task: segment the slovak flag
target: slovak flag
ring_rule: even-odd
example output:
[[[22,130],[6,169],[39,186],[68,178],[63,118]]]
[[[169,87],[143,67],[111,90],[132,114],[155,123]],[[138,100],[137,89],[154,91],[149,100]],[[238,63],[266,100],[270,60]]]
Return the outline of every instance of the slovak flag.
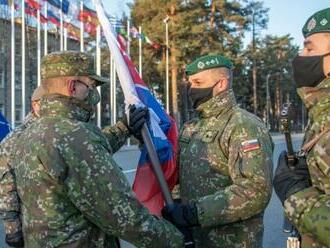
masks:
[[[2,114],[0,112],[0,143],[7,135],[8,134],[9,134],[11,130],[10,126],[8,122]]]
[[[148,87],[140,77],[134,65],[127,54],[111,24],[105,13],[100,0],[95,1],[96,10],[111,52],[115,62],[118,75],[124,93],[126,107],[132,104],[148,106],[150,117],[149,130],[159,158],[165,178],[168,184],[170,190],[172,190],[176,183],[178,178],[178,173],[176,163],[178,134],[175,121],[167,114],[151,93]],[[140,159],[138,165],[135,179],[133,187],[137,197],[142,204],[147,207],[152,214],[160,215],[160,212],[164,205],[164,201],[157,179],[153,172],[147,152],[146,147],[143,146]]]

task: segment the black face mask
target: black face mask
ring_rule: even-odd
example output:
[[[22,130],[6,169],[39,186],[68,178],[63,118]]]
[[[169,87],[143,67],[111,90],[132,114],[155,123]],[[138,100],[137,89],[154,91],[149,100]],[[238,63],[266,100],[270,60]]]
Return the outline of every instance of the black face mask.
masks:
[[[324,75],[323,66],[323,58],[329,55],[330,55],[330,53],[328,53],[323,55],[317,56],[299,56],[299,55],[295,57],[292,63],[293,69],[293,74],[295,82],[296,82],[297,88],[304,87],[314,87],[318,85],[326,76]]]
[[[199,105],[207,101],[213,97],[213,90],[215,86],[220,82],[218,80],[212,87],[204,88],[195,88],[189,87],[188,92],[188,94],[192,101],[193,107],[194,108],[196,109]]]

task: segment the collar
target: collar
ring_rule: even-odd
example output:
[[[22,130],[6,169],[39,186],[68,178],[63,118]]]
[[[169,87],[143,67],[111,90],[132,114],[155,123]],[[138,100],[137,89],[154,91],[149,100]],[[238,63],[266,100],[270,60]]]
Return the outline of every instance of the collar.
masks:
[[[232,89],[223,92],[211,98],[211,99],[197,107],[196,111],[197,111],[200,116],[201,117],[206,118],[214,116],[217,116],[225,112],[229,109],[231,109],[237,105],[234,93]]]
[[[297,92],[308,110],[308,114],[311,128],[314,132],[318,132],[322,131],[325,127],[329,126],[330,106],[330,78],[328,77],[315,87],[306,87],[298,88]]]
[[[40,115],[41,117],[48,116],[60,116],[60,117],[72,119],[84,122],[88,122],[90,118],[91,110],[84,102],[75,98],[61,95],[57,94],[53,94],[45,96],[41,99],[41,104]]]

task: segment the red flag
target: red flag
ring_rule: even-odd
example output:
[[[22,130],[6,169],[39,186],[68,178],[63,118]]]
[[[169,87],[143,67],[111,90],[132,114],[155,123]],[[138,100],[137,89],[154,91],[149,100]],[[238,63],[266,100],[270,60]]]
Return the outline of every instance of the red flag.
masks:
[[[93,24],[95,26],[99,25],[97,14],[95,11],[88,8],[84,5],[84,8],[81,12],[80,10],[78,18],[81,22]]]
[[[31,7],[35,9],[40,10],[41,9],[41,5],[37,2],[34,0],[25,0],[26,3]]]

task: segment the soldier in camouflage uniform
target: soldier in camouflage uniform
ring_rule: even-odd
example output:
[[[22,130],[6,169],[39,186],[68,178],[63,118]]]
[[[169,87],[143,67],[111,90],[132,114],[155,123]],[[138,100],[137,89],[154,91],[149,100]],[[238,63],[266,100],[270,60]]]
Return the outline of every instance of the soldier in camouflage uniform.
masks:
[[[293,169],[289,169],[286,163],[279,163],[274,178],[274,187],[277,194],[284,205],[285,211],[288,218],[300,232],[301,236],[302,247],[330,247],[330,131],[330,19],[330,8],[328,8],[317,12],[309,18],[303,28],[303,34],[305,38],[303,51],[293,61],[294,78],[297,86],[298,93],[308,110],[309,123],[307,127],[301,151],[299,156],[305,156],[307,163],[305,169],[297,166]]]
[[[13,156],[15,156],[16,147],[15,145],[19,140],[21,133],[32,123],[38,118],[40,107],[40,99],[45,92],[41,86],[34,91],[31,100],[32,110],[26,117],[22,125],[21,125],[16,129],[4,140],[0,143],[0,212],[2,220],[3,218],[7,244],[13,247],[23,247],[23,241],[22,226],[20,212],[20,201],[17,193],[14,173],[13,175],[12,160]]]
[[[218,55],[200,57],[187,67],[186,71],[191,85],[189,94],[199,116],[186,124],[181,132],[180,140],[179,183],[181,202],[170,206],[166,206],[162,211],[163,216],[179,227],[190,227],[197,247],[262,247],[263,221],[263,213],[271,197],[272,159],[272,153],[273,145],[269,134],[265,126],[257,117],[238,107],[232,88],[232,63],[225,57]]]
[[[22,203],[24,241],[27,248],[50,247],[116,247],[117,243],[115,237],[119,237],[139,247],[183,247],[183,236],[174,226],[167,222],[149,214],[148,210],[137,201],[122,171],[112,158],[113,146],[117,139],[112,135],[113,145],[96,126],[89,122],[93,105],[97,104],[99,97],[90,97],[96,93],[95,86],[102,84],[105,79],[95,76],[94,63],[92,57],[84,53],[68,51],[46,55],[42,62],[42,85],[47,89],[47,96],[42,98],[41,105],[40,118],[25,130],[21,137],[17,148],[19,153],[14,162],[18,193]],[[128,134],[128,129],[123,127]],[[115,130],[109,132],[114,134]]]

